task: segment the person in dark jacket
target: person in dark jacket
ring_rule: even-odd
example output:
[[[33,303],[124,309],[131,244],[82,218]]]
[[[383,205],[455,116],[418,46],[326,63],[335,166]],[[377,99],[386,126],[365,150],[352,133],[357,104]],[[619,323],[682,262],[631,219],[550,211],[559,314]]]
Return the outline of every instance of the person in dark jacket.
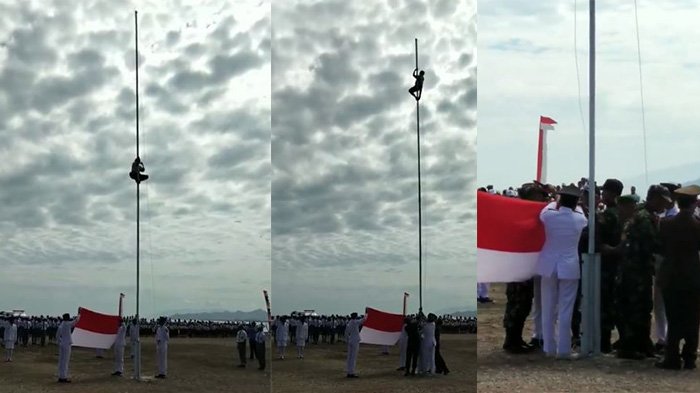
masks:
[[[420,335],[418,321],[414,318],[412,318],[405,328],[407,335],[407,349],[405,371],[405,376],[416,375],[416,371],[418,360],[418,356],[420,348]]]

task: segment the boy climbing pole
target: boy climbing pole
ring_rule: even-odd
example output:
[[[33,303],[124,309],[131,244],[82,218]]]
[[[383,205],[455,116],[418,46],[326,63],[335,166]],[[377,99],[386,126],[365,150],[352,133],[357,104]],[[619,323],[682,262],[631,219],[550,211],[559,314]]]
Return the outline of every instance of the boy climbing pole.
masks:
[[[132,164],[131,171],[129,174],[130,177],[138,183],[146,180],[150,177],[148,175],[143,173],[145,170],[144,164],[141,161],[139,157],[137,157]]]
[[[413,71],[413,76],[416,80],[414,86],[407,91],[416,99],[416,101],[420,100],[422,93],[423,84],[424,78],[424,72],[422,69],[419,74],[417,68]]]

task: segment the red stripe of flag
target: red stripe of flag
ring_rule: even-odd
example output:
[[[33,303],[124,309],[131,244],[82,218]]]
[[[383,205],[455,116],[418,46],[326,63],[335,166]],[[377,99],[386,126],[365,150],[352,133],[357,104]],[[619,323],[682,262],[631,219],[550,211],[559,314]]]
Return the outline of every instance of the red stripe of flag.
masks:
[[[485,192],[477,192],[477,248],[505,252],[519,252],[524,253],[541,251],[545,239],[544,228],[539,218],[540,213],[547,203],[535,202],[489,194]]]
[[[80,318],[75,327],[84,330],[96,333],[105,334],[116,334],[118,330],[121,321],[119,316],[109,315],[98,313],[82,307],[79,310]]]
[[[388,313],[371,308],[366,308],[366,319],[363,325],[365,327],[385,332],[400,332],[403,326],[404,316],[400,314],[396,314]]]
[[[540,123],[542,124],[546,124],[550,125],[557,124],[557,122],[553,119],[549,117],[544,116],[540,116]]]

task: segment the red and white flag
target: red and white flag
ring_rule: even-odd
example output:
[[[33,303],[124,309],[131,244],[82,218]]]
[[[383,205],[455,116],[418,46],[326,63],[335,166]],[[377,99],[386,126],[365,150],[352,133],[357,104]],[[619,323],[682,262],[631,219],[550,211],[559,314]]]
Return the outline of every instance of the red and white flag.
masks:
[[[361,343],[370,344],[392,346],[396,344],[400,337],[403,326],[404,316],[400,314],[393,314],[384,312],[370,308],[366,308],[365,320],[360,333]]]
[[[477,192],[477,282],[514,282],[527,280],[535,275],[537,261],[545,240],[544,228],[539,218],[540,213],[547,203],[535,202],[489,194],[485,192]]]
[[[121,321],[120,316],[101,314],[82,307],[79,310],[80,318],[76,325],[72,335],[73,346],[89,348],[104,349],[109,349],[115,341]]]
[[[554,124],[558,123],[553,119],[549,117],[544,116],[540,116],[540,129],[543,130],[553,130],[554,128]]]

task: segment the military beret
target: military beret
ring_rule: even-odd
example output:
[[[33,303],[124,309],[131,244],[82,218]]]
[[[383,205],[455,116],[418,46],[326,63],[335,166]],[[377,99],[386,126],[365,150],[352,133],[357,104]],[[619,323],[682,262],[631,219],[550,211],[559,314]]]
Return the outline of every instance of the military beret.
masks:
[[[616,179],[607,179],[603,185],[601,190],[605,190],[610,191],[614,193],[619,196],[622,192],[624,188],[624,187],[622,182]]]

